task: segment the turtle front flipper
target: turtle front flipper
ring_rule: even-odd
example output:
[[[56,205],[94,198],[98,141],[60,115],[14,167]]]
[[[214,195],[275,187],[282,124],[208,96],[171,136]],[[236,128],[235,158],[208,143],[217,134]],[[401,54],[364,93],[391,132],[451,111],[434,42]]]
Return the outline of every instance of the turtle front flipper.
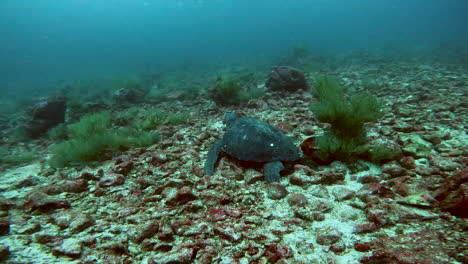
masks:
[[[207,159],[206,159],[204,168],[205,172],[206,175],[210,175],[213,174],[216,161],[217,161],[219,153],[221,152],[222,146],[222,140],[220,139],[215,142],[211,148],[208,153]]]
[[[280,180],[280,171],[284,169],[285,168],[282,163],[283,162],[278,161],[274,161],[272,162],[266,163],[263,168],[264,175],[267,182],[270,183],[275,182],[279,182]]]

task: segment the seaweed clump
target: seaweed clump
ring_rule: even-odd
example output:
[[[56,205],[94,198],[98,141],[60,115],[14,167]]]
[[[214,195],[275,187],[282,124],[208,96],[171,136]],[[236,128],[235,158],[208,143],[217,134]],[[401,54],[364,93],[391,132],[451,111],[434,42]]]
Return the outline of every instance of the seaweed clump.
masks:
[[[265,90],[257,87],[252,83],[244,77],[218,77],[216,80],[214,85],[208,91],[210,97],[216,104],[221,106],[234,105],[239,105],[247,103],[251,100],[261,97],[265,94]]]
[[[317,78],[314,87],[313,93],[318,98],[318,102],[314,104],[310,107],[315,116],[319,121],[330,124],[326,131],[321,135],[315,138],[313,143],[315,151],[308,154],[324,163],[328,163],[334,160],[339,160],[346,161],[358,157],[368,157],[372,160],[381,160],[393,157],[390,149],[381,146],[372,148],[367,144],[368,140],[364,126],[366,123],[375,122],[384,115],[381,102],[375,96],[363,93],[360,93],[348,96],[344,88],[335,77],[322,76]]]
[[[100,112],[82,117],[79,122],[67,126],[66,129],[68,139],[59,143],[52,145],[50,148],[51,157],[48,163],[53,167],[61,167],[73,163],[100,161],[110,158],[109,153],[126,150],[133,146],[138,147],[147,146],[156,143],[159,139],[159,133],[152,131],[144,131],[135,126],[121,127],[113,127],[110,112]]]

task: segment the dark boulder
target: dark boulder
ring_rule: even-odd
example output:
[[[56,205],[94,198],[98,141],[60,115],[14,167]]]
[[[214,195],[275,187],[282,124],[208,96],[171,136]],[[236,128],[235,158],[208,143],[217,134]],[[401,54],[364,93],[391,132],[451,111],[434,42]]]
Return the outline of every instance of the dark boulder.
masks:
[[[305,75],[300,71],[294,68],[285,66],[275,66],[269,74],[268,78],[266,82],[266,86],[271,90],[278,91],[295,92],[301,89],[306,91],[309,87]]]
[[[29,136],[33,138],[37,138],[43,135],[50,129],[65,121],[66,107],[66,101],[64,96],[58,95],[60,96],[55,96],[41,99],[33,106],[29,112],[30,116],[30,120],[26,126],[26,130]]]

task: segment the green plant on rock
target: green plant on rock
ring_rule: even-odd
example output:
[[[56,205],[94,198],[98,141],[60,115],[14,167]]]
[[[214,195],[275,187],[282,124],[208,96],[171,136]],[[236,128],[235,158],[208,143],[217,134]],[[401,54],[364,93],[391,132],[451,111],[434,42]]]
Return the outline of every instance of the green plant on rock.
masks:
[[[379,100],[374,96],[362,93],[353,95],[347,97],[344,88],[336,78],[323,76],[317,78],[315,85],[314,94],[318,99],[318,102],[312,105],[311,109],[317,119],[322,122],[331,124],[323,135],[319,136],[316,140],[316,145],[319,150],[318,156],[323,160],[337,159],[342,160],[348,160],[362,154],[367,151],[365,145],[367,142],[366,132],[364,128],[364,124],[370,122],[374,122],[383,116],[382,106]]]

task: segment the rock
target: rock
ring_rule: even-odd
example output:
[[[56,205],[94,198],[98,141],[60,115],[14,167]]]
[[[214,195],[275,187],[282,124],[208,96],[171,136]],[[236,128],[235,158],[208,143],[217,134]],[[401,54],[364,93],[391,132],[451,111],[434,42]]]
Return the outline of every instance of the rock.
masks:
[[[301,89],[306,90],[309,88],[307,81],[304,74],[300,71],[296,69],[290,67],[284,66],[275,66],[269,74],[268,78],[265,85],[271,90],[277,91],[294,92]]]
[[[122,185],[125,181],[125,177],[122,174],[112,173],[108,175],[107,175],[99,180],[99,187],[106,188],[106,187],[110,187]]]
[[[341,232],[335,229],[327,229],[325,230],[321,230],[316,239],[318,244],[323,245],[330,245],[335,243],[341,238],[342,234]]]
[[[80,176],[80,178],[81,178],[87,181],[99,181],[100,178],[94,174],[90,172],[84,171],[83,171]]]
[[[219,236],[223,239],[227,240],[232,243],[241,241],[242,233],[238,232],[235,230],[231,228],[225,227],[226,228],[217,227],[213,229],[214,233],[215,234]]]
[[[93,226],[95,222],[95,220],[89,215],[85,213],[78,213],[77,215],[73,217],[70,223],[69,227],[73,233],[77,233],[81,232],[87,228]]]
[[[38,177],[31,175],[29,175],[29,176],[20,180],[15,186],[16,189],[20,189],[22,188],[34,186],[40,183],[40,179]]]
[[[5,235],[7,235],[9,233],[10,229],[10,223],[8,219],[4,218],[0,219],[0,236]]]
[[[271,199],[278,200],[283,198],[287,196],[288,192],[285,185],[278,183],[273,183],[269,185],[267,189],[268,197]]]
[[[356,251],[363,252],[367,252],[371,250],[371,246],[370,243],[366,242],[363,243],[357,242],[354,244],[354,248]]]
[[[381,198],[388,198],[392,199],[395,198],[395,194],[389,187],[384,184],[380,183],[368,183],[363,186],[358,192],[358,197],[364,202],[368,202],[372,200],[372,196],[377,196]]]
[[[176,248],[171,251],[166,253],[162,253],[158,254],[150,259],[149,259],[148,263],[161,264],[178,264],[193,263],[192,256],[194,256],[194,249],[192,248]]]
[[[432,149],[432,144],[426,141],[416,134],[404,134],[400,136],[400,141],[401,139],[403,148],[402,149],[404,154],[414,156],[412,157],[421,158],[428,158]]]
[[[114,171],[125,176],[127,176],[129,172],[133,169],[134,165],[133,161],[129,160],[118,163],[117,165],[114,169]]]
[[[52,253],[56,256],[67,256],[73,258],[77,258],[81,256],[82,252],[82,248],[81,241],[77,239],[73,238],[67,238],[69,239],[65,239],[61,245],[56,247],[52,249]]]
[[[434,198],[440,202],[440,207],[442,211],[449,212],[454,215],[465,218],[468,218],[468,169],[464,169],[456,173],[450,177],[436,190],[434,194]]]
[[[415,159],[411,156],[405,156],[401,158],[399,162],[401,165],[403,167],[407,169],[415,169],[416,165],[415,163]]]
[[[64,96],[58,95],[59,96],[39,99],[41,100],[35,104],[30,111],[31,120],[29,122],[26,126],[26,130],[32,138],[38,138],[45,134],[49,129],[62,123],[65,121],[66,103]]]
[[[10,251],[8,246],[4,245],[0,245],[0,262],[2,262],[8,259],[10,255]]]
[[[376,224],[371,222],[366,223],[356,224],[354,227],[354,232],[358,234],[366,233],[370,233],[376,231],[378,228]]]
[[[344,243],[340,242],[338,242],[338,243],[330,245],[329,249],[333,252],[336,253],[340,253],[345,251],[346,249],[346,245]]]
[[[402,176],[406,174],[406,169],[401,166],[400,165],[398,162],[394,161],[387,163],[382,166],[382,172],[385,173],[389,174],[392,178]]]
[[[299,193],[295,193],[288,196],[288,202],[290,206],[295,207],[305,207],[308,203],[308,201],[305,195]]]
[[[52,223],[56,225],[62,229],[64,229],[68,228],[72,220],[73,216],[73,212],[70,210],[61,210],[63,211],[58,211],[58,212],[51,215],[50,219]]]
[[[408,232],[404,234],[395,236],[383,236],[375,239],[369,243],[364,243],[359,246],[355,244],[355,248],[359,248],[357,250],[362,252],[367,251],[371,252],[371,255],[361,258],[360,263],[444,263],[454,262],[452,261],[445,261],[449,259],[453,260],[449,249],[443,246],[447,243],[444,238],[443,231],[437,230],[422,230],[424,231],[412,232]]]
[[[174,206],[172,205],[180,205],[185,204],[191,201],[196,200],[199,198],[194,194],[192,192],[190,188],[186,186],[187,187],[183,187],[176,192],[174,196],[168,198],[168,199],[166,203],[168,205]]]
[[[336,190],[335,190],[333,194],[337,202],[338,201],[342,201],[349,200],[355,197],[355,192],[349,189],[345,188],[340,188]]]
[[[78,179],[76,180],[62,184],[62,190],[66,192],[73,193],[78,193],[83,192],[88,190],[88,183],[86,180],[82,179]]]
[[[3,211],[8,212],[11,208],[15,206],[15,202],[11,199],[7,199],[0,195],[0,211]]]
[[[335,172],[327,171],[329,172],[320,173],[320,178],[317,183],[331,185],[331,184],[335,184],[345,179],[345,174],[341,172]]]
[[[30,235],[37,232],[41,231],[42,227],[41,227],[40,223],[34,222],[30,223],[28,223],[24,228],[17,230],[17,233],[26,235]]]
[[[159,240],[166,241],[173,241],[174,239],[174,232],[170,225],[167,223],[163,223],[160,227],[159,231],[157,235]]]
[[[130,253],[129,252],[128,245],[128,243],[124,243],[121,241],[109,241],[101,245],[101,248],[107,250],[114,255],[118,255],[117,256]]]
[[[148,223],[148,224],[140,226],[138,228],[134,234],[130,236],[130,238],[133,242],[137,243],[141,243],[144,239],[151,238],[155,235],[156,235],[159,230],[159,225],[156,223]]]
[[[24,207],[28,209],[30,211],[39,210],[43,212],[48,212],[55,209],[66,208],[70,208],[70,203],[64,199],[56,198],[53,197],[41,192],[33,192],[33,193],[29,195],[27,200],[24,205]]]

